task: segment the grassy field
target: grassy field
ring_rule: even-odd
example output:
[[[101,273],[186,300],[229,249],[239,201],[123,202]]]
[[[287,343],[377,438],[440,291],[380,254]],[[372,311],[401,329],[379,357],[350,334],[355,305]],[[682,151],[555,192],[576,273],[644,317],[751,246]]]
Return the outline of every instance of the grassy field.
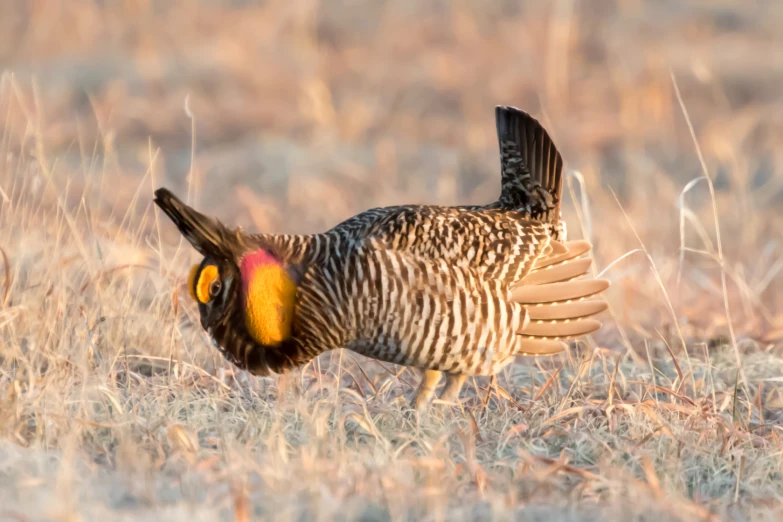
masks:
[[[316,0],[113,0],[40,1],[0,4],[0,409],[0,521],[67,520],[509,520],[586,521],[619,520],[780,520],[783,515],[783,234],[783,2],[594,0],[451,2]],[[500,178],[493,106],[516,105],[544,122],[564,156],[568,173],[565,200],[570,235],[594,243],[596,272],[612,280],[603,329],[564,355],[546,359],[521,358],[489,386],[489,379],[468,380],[461,408],[438,404],[417,424],[403,413],[421,374],[338,350],[289,375],[257,379],[233,368],[210,347],[184,286],[188,266],[199,258],[151,203],[153,189],[165,185],[228,224],[270,232],[320,231],[368,207],[403,203],[480,204],[496,199]]]

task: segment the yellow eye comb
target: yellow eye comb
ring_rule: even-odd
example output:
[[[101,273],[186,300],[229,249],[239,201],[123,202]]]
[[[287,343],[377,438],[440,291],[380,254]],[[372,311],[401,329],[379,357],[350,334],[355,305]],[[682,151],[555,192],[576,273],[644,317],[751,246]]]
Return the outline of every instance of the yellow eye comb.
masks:
[[[187,284],[188,293],[194,301],[197,301],[197,297],[195,293],[195,280],[198,273],[199,264],[194,264],[191,268],[189,274]]]
[[[211,284],[219,275],[216,265],[208,265],[203,268],[199,274],[198,270],[200,265],[196,264],[190,270],[188,281],[188,291],[192,298],[198,302],[205,304],[211,300],[209,290]],[[197,276],[198,278],[196,283]]]

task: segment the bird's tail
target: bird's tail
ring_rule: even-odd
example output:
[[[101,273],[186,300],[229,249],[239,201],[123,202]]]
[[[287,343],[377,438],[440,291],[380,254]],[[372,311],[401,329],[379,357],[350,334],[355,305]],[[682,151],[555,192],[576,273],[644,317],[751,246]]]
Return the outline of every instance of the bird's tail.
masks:
[[[610,286],[609,280],[580,279],[587,274],[593,259],[581,257],[590,251],[591,245],[586,240],[557,243],[552,253],[537,260],[529,273],[511,289],[510,300],[524,306],[527,316],[523,326],[518,332],[518,351],[520,355],[551,355],[561,352],[567,348],[565,341],[592,333],[601,327],[601,323],[591,317],[608,309],[608,304],[600,299],[588,299],[600,294]]]
[[[191,245],[204,256],[221,257],[230,257],[230,252],[227,248],[230,235],[227,228],[217,220],[200,213],[177,198],[172,192],[165,188],[160,188],[155,191],[154,201],[173,222]]]
[[[547,132],[537,120],[525,112],[513,107],[499,106],[496,109],[496,125],[501,158],[502,185],[499,203],[503,208],[526,211],[535,219],[556,224],[560,222],[560,206],[562,191],[562,170],[563,162],[561,156]]]

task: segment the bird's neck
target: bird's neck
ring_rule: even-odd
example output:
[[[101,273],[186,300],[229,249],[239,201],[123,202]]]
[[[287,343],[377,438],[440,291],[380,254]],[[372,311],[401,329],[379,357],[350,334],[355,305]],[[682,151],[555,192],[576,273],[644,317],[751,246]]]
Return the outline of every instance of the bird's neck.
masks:
[[[296,299],[297,287],[289,272],[281,262],[264,249],[259,250],[244,255],[240,263],[243,303],[246,329],[252,338],[262,345],[273,346],[281,344],[290,338]]]

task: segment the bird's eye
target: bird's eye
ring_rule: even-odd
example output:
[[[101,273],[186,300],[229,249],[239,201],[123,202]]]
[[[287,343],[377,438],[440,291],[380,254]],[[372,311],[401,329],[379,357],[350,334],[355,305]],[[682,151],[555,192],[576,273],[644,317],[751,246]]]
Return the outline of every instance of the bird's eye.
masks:
[[[209,289],[209,293],[212,298],[214,298],[218,296],[221,290],[222,286],[221,281],[217,279],[214,279],[210,284]]]

